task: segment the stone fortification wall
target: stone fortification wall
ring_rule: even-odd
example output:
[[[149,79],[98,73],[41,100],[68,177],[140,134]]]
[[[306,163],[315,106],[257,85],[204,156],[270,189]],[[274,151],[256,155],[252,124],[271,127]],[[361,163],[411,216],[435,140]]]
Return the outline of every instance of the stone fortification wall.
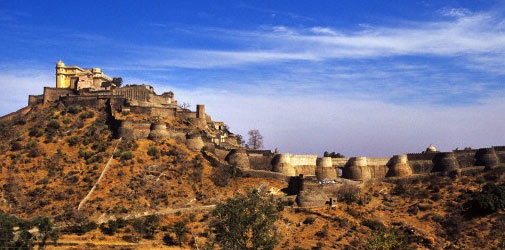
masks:
[[[274,156],[274,154],[269,150],[247,150],[247,154],[249,158],[250,163],[250,167],[253,169],[260,170],[268,170],[268,171],[272,169],[272,167],[271,163]]]
[[[151,116],[155,116],[163,119],[174,118],[176,115],[176,108],[172,108],[168,107],[167,108],[161,107],[152,107],[136,106],[132,106],[130,107],[129,107],[131,112],[137,114],[143,114]]]
[[[348,162],[350,158],[332,158],[332,165],[335,167],[340,168],[344,168],[345,166]]]
[[[453,151],[459,164],[461,168],[470,167],[476,165],[476,156],[477,150],[457,150]]]
[[[32,105],[42,104],[44,100],[44,96],[42,95],[29,95],[28,100],[28,106],[34,106]]]
[[[65,97],[61,97],[62,102],[67,106],[77,105],[85,107],[99,108],[101,105],[105,104],[106,101],[104,100],[100,103],[98,96],[63,96]]]
[[[272,171],[282,173],[288,176],[296,176],[300,174],[309,175],[315,175],[317,155],[303,155],[283,154],[279,154],[273,157],[272,164]]]
[[[113,94],[116,95],[120,95],[126,98],[127,99],[134,100],[140,102],[148,102],[150,99],[150,95],[152,92],[148,89],[142,86],[124,86],[126,87],[115,89],[113,90]]]
[[[421,174],[428,173],[432,172],[433,166],[434,168],[433,160],[437,154],[436,152],[431,152],[427,153],[413,153],[407,154],[407,158],[410,165],[414,174]]]
[[[249,169],[251,168],[249,158],[245,149],[232,149],[225,159],[230,165],[240,168],[245,169]]]
[[[501,163],[505,163],[505,146],[501,146],[497,147],[493,147],[495,150],[497,156],[500,162]]]
[[[333,166],[333,162],[331,158],[329,157],[321,157],[323,158],[318,158],[316,162],[317,166],[316,167],[316,176],[318,180],[333,180],[337,179],[338,176],[336,167]]]
[[[70,89],[58,88],[44,87],[43,99],[43,103],[45,103],[54,102],[59,100],[61,96],[67,96],[73,94],[73,90]]]
[[[226,157],[230,151],[230,150],[220,148],[216,147],[215,150],[215,154],[219,160],[220,160],[224,161]]]
[[[149,122],[134,121],[130,121],[126,120],[128,121],[122,121],[118,131],[119,138],[120,137],[127,139],[132,139],[136,140],[141,139],[147,139],[151,131],[151,123]]]

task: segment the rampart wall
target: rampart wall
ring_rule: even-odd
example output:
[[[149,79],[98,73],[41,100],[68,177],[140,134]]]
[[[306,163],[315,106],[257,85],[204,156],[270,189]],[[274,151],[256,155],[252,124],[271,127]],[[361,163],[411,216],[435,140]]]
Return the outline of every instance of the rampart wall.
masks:
[[[288,176],[296,176],[300,174],[307,175],[315,175],[316,167],[317,155],[304,155],[282,154],[278,154],[273,158],[272,163],[272,170],[275,172],[279,172],[284,174]]]
[[[61,96],[67,96],[73,94],[73,90],[69,89],[62,88],[58,88],[44,87],[43,99],[43,103],[45,103],[54,102],[59,100]]]

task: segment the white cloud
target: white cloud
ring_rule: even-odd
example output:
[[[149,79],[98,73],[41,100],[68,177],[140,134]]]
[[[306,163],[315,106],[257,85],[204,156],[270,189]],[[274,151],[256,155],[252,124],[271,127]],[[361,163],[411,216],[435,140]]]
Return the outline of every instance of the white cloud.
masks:
[[[128,52],[136,54],[135,66],[139,67],[186,68],[195,68],[199,69],[235,67],[253,64],[259,65],[295,61],[304,61],[308,62],[330,60],[355,59],[378,59],[387,57],[408,56],[433,56],[449,58],[460,58],[459,64],[469,68],[481,70],[491,69],[493,73],[505,73],[505,70],[492,70],[492,68],[505,67],[502,56],[505,52],[505,19],[491,12],[472,13],[461,9],[444,9],[441,14],[450,17],[436,21],[400,22],[396,27],[380,26],[369,26],[353,31],[346,31],[328,27],[317,26],[304,28],[296,28],[284,26],[274,26],[253,31],[212,29],[212,32],[200,32],[200,34],[209,33],[211,37],[231,45],[234,49],[223,50],[211,49],[160,47],[148,47],[125,48]]]
[[[282,152],[301,153],[321,153],[327,150],[338,151],[350,156],[364,155],[369,156],[389,156],[401,153],[420,152],[432,143],[441,149],[448,151],[457,147],[462,148],[469,146],[476,148],[502,144],[505,139],[505,129],[502,125],[505,121],[504,117],[496,115],[505,112],[505,104],[500,97],[495,97],[480,105],[444,107],[423,104],[404,106],[375,101],[369,101],[353,97],[336,98],[327,95],[293,93],[287,94],[268,95],[252,92],[219,91],[214,89],[181,89],[164,86],[155,87],[162,92],[170,89],[174,91],[178,100],[194,104],[205,104],[207,113],[211,115],[213,120],[224,121],[237,133],[245,135],[249,129],[257,128],[264,135],[266,147],[270,149],[279,148]]]
[[[10,71],[0,74],[0,85],[2,88],[2,94],[0,97],[0,115],[4,115],[10,113],[27,106],[28,100],[28,95],[35,95],[42,94],[44,86],[53,86],[54,78],[51,73],[47,72],[33,71],[25,70],[27,71]]]

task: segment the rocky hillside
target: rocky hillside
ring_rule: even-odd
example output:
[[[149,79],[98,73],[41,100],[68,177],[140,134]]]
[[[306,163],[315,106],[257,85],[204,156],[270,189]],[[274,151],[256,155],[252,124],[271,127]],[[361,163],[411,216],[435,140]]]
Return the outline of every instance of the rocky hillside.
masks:
[[[222,170],[211,166],[201,153],[189,150],[185,145],[173,140],[143,140],[131,141],[114,138],[108,126],[106,114],[103,110],[85,109],[76,106],[68,107],[57,105],[51,107],[37,107],[24,116],[1,123],[1,170],[0,183],[2,187],[0,207],[3,211],[23,217],[38,215],[50,216],[57,221],[66,221],[65,215],[76,209],[97,181],[110,159],[109,168],[86,203],[82,205],[80,210],[95,219],[110,215],[126,215],[169,208],[176,208],[211,204],[231,195],[235,190],[225,186],[228,177],[226,169]],[[248,189],[241,185],[238,191]]]
[[[97,249],[112,248],[135,249],[170,248],[201,248],[209,238],[210,211],[215,205],[239,194],[244,194],[257,187],[282,201],[280,216],[275,224],[280,237],[276,249],[502,249],[505,245],[503,228],[505,221],[505,187],[501,186],[505,176],[502,169],[462,176],[427,176],[422,178],[398,179],[393,183],[369,183],[362,189],[346,185],[333,195],[338,198],[337,206],[310,209],[297,207],[293,197],[280,191],[288,185],[280,180],[245,177],[233,177],[232,168],[204,150],[200,152],[191,151],[185,145],[173,140],[143,140],[131,141],[114,138],[108,124],[106,111],[86,108],[56,105],[48,107],[37,106],[24,115],[0,123],[0,213],[28,220],[41,216],[49,217],[61,233],[57,248],[80,249]]]

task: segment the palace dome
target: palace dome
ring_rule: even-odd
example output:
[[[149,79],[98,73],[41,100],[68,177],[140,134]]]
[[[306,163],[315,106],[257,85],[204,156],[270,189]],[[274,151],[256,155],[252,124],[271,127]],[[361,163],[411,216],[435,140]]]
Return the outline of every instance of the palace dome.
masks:
[[[426,152],[437,152],[438,151],[436,147],[432,144],[430,144],[428,148],[427,147]]]

